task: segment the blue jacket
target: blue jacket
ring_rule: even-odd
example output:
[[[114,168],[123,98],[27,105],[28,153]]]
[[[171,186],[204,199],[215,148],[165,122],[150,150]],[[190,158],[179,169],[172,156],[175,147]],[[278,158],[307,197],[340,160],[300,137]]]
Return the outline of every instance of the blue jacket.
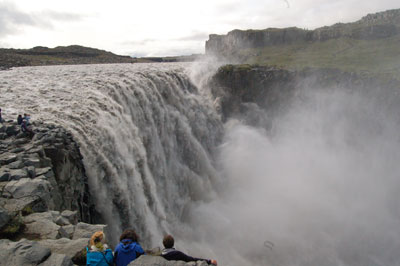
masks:
[[[114,251],[115,257],[115,262],[117,266],[127,266],[130,262],[134,260],[141,255],[145,253],[141,246],[137,242],[133,242],[131,239],[123,239],[117,246]]]
[[[91,251],[86,248],[87,252],[87,261],[86,265],[89,266],[112,266],[113,264],[113,256],[112,251],[111,249],[107,249],[103,252],[97,251]]]

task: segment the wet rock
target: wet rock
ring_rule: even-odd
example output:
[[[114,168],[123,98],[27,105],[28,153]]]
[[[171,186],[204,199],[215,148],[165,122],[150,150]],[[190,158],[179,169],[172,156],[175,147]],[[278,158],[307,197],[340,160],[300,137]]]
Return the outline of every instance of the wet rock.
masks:
[[[130,266],[208,266],[208,264],[204,261],[191,262],[177,261],[168,261],[163,258],[160,256],[142,255],[137,259],[127,265]]]
[[[39,242],[42,246],[50,248],[52,253],[63,254],[64,254],[72,258],[73,258],[83,250],[87,246],[89,242],[89,238],[85,238],[73,240],[65,238],[59,238],[61,239],[53,240],[42,240]]]
[[[80,222],[76,225],[75,230],[73,237],[74,240],[82,238],[89,238],[93,235],[92,234],[98,231],[104,231],[107,226],[107,225],[98,224],[96,225],[89,224]]]
[[[18,199],[19,198],[31,196],[36,196],[45,200],[48,201],[50,200],[50,191],[51,187],[48,181],[41,179],[37,179],[23,178],[16,181],[11,181],[5,186],[3,196],[10,197]]]
[[[18,126],[14,125],[9,125],[11,126],[7,126],[6,131],[4,132],[6,132],[8,136],[13,136],[17,135],[20,131],[20,128]]]
[[[64,225],[66,226],[61,226],[60,230],[59,228],[60,237],[63,238],[67,238],[72,239],[75,229],[75,226],[73,225]]]
[[[50,257],[47,260],[37,266],[70,266],[74,265],[70,257],[66,255],[62,254],[52,253]]]
[[[43,168],[35,168],[36,174],[38,176],[42,175],[46,175],[49,172],[53,172],[51,168],[52,167],[47,167]],[[52,173],[52,176],[54,176],[54,173]]]
[[[23,221],[25,224],[24,234],[31,235],[35,236],[40,239],[55,239],[59,238],[59,232],[60,226],[59,226],[53,222],[53,215],[49,212],[44,213],[34,213],[25,217],[23,217]]]
[[[35,178],[36,176],[35,167],[31,166],[27,167],[26,166],[26,171],[27,173],[29,178]]]
[[[17,242],[13,242],[7,239],[0,239],[0,263],[5,262],[8,264],[3,264],[1,265],[14,266],[20,266],[37,265],[45,261],[51,254],[50,249],[41,245],[37,242],[24,239]]]
[[[7,181],[11,180],[10,179],[10,172],[4,170],[0,170],[0,182]]]
[[[16,154],[10,153],[5,153],[0,155],[0,165],[6,165],[16,161],[18,158]]]
[[[11,169],[19,169],[23,167],[24,165],[22,161],[20,160],[18,160],[14,162],[7,165],[8,168]]]
[[[69,222],[70,224],[74,224],[74,225],[78,223],[78,216],[77,211],[74,211],[66,210],[61,213],[61,214],[62,217],[66,218]]]
[[[10,221],[11,217],[7,211],[5,209],[1,208],[0,209],[0,228],[2,228],[4,226]]]
[[[48,210],[48,208],[47,204],[43,199],[39,198],[36,196],[27,196],[29,197],[25,197],[18,199],[7,199],[3,206],[8,212],[22,212],[23,215],[27,215],[32,213],[35,212],[44,212]]]
[[[71,223],[70,224],[69,220],[62,216],[59,216],[59,217],[55,219],[55,223],[58,225],[62,226],[66,225],[70,225]]]
[[[9,174],[10,172],[9,180],[15,180],[13,181],[19,180],[25,178],[29,177],[28,176],[28,172],[27,174],[26,170],[22,169],[10,169]]]

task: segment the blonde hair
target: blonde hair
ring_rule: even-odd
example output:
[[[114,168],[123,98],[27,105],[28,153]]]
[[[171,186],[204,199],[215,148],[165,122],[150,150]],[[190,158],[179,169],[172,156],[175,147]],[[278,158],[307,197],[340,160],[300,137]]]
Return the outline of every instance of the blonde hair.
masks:
[[[96,232],[91,236],[90,243],[91,246],[95,246],[97,242],[99,242],[104,243],[105,241],[105,235],[102,231],[98,231]]]

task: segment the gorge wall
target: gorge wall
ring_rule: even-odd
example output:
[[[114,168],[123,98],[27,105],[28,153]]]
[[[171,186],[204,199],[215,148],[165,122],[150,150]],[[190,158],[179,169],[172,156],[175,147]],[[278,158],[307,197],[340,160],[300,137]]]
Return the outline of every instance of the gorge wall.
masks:
[[[334,88],[346,88],[347,91],[362,91],[367,95],[375,90],[388,92],[387,97],[392,97],[394,102],[393,91],[397,91],[400,86],[400,82],[396,79],[388,78],[386,79],[378,76],[364,75],[348,72],[344,72],[337,69],[307,69],[300,71],[294,71],[266,66],[248,65],[227,65],[220,68],[210,81],[209,85],[213,94],[216,99],[215,102],[219,107],[224,121],[230,118],[244,118],[250,122],[254,120],[259,122],[259,118],[254,117],[254,107],[259,108],[266,112],[272,117],[290,108],[290,104],[293,99],[299,96],[304,88],[315,88],[323,90],[328,90]]]
[[[335,39],[345,37],[345,38],[369,40],[385,38],[391,37],[400,33],[400,10],[396,9],[374,14],[370,14],[364,17],[360,20],[353,23],[338,23],[331,26],[326,26],[312,30],[302,29],[295,27],[279,29],[275,28],[270,28],[262,30],[235,30],[231,31],[226,35],[211,34],[206,44],[206,54],[213,55],[228,56],[236,52],[240,49],[264,47],[265,46],[274,46],[289,45],[297,43],[323,42],[331,39]]]

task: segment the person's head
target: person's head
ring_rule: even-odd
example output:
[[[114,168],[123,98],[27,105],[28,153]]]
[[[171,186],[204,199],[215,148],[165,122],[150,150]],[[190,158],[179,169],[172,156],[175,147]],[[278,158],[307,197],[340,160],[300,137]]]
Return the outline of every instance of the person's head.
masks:
[[[165,248],[172,248],[174,245],[174,239],[171,235],[167,235],[165,236],[164,236],[163,240],[163,244]]]
[[[18,115],[19,118],[23,116],[19,115]]]
[[[24,113],[24,117],[28,116],[26,115],[28,114]]]
[[[98,231],[96,232],[91,236],[90,243],[91,246],[96,246],[96,244],[100,243],[104,244],[105,242],[105,235],[102,231]]]
[[[138,242],[138,237],[134,230],[130,229],[125,229],[127,230],[124,230],[120,237],[120,241],[122,241],[124,239],[129,239],[133,241],[134,242]]]

